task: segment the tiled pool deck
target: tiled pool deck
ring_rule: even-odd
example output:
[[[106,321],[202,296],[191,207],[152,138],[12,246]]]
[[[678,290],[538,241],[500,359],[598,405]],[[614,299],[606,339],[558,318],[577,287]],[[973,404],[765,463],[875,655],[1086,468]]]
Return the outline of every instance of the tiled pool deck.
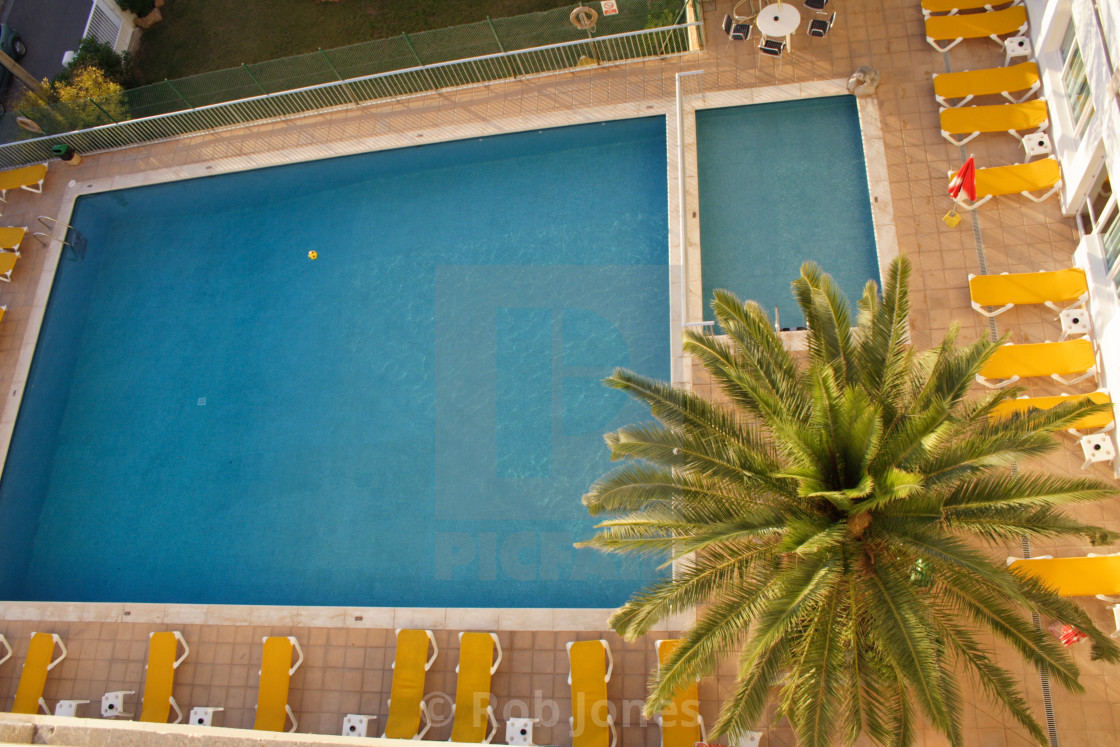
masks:
[[[53,163],[44,195],[10,194],[3,224],[36,226],[37,215],[61,216],[83,184],[127,186],[170,175],[195,175],[352,151],[357,147],[390,147],[511,130],[672,111],[676,72],[704,70],[699,82],[689,78],[689,107],[821,94],[865,64],[880,71],[882,81],[876,99],[885,162],[869,166],[880,247],[894,243],[914,262],[912,336],[921,347],[938,341],[951,322],[960,322],[965,340],[989,333],[988,325],[968,307],[967,273],[981,271],[981,256],[988,272],[1052,269],[1068,264],[1078,238],[1072,221],[1062,216],[1056,198],[1039,205],[1020,198],[998,198],[950,229],[939,220],[949,210],[945,173],[961,165],[961,150],[941,139],[929,75],[946,69],[946,59],[926,45],[920,13],[914,0],[849,0],[839,7],[836,25],[826,41],[797,36],[780,72],[772,59],[760,59],[754,42],[729,43],[717,27],[731,1],[704,2],[709,50],[692,55],[455,91],[215,133],[89,157],[76,169]],[[569,744],[566,641],[604,636],[615,652],[617,668],[609,689],[624,747],[658,744],[658,730],[635,719],[653,658],[651,640],[626,645],[592,617],[556,611],[445,613],[253,608],[155,607],[144,605],[40,605],[1,603],[0,628],[17,652],[0,670],[0,708],[10,705],[31,630],[59,633],[70,653],[48,680],[46,698],[98,699],[107,690],[141,688],[148,632],[178,628],[191,645],[191,654],[177,675],[175,696],[185,709],[201,705],[225,706],[216,724],[251,727],[262,635],[296,635],[308,658],[293,680],[292,701],[302,732],[338,733],[345,712],[386,716],[395,627],[433,627],[442,651],[428,679],[428,693],[453,693],[458,629],[496,629],[507,655],[493,682],[498,717],[517,715],[522,703],[544,721],[536,734],[537,743]],[[11,284],[0,291],[8,312],[0,326],[0,382],[17,401],[33,345],[35,320],[56,252],[28,239]],[[1079,698],[1053,691],[1058,734],[1063,746],[1115,744],[1120,722],[1120,676],[1115,668],[1090,662],[1086,647],[1075,648],[1087,693]],[[1030,745],[1014,725],[979,696],[960,703],[970,745]],[[999,316],[998,328],[1020,343],[1057,339],[1057,324],[1037,309],[1022,309]],[[990,40],[964,43],[950,53],[953,70],[999,65],[1002,53]],[[1019,160],[1014,140],[993,134],[974,141],[970,149],[982,163],[1003,164]],[[731,682],[727,670],[701,684],[702,711],[710,723]],[[1120,500],[1079,509],[1081,517],[1120,530]],[[1081,459],[1072,441],[1040,467],[1077,474]],[[1015,665],[1040,718],[1043,700],[1038,673]],[[785,723],[767,723],[765,745],[793,745]],[[1088,599],[1085,604],[1102,628],[1112,624],[1102,604]],[[1034,553],[1083,554],[1084,546],[1034,547]],[[0,431],[9,431],[16,409],[9,405],[0,416]],[[697,220],[689,218],[690,257],[696,257]],[[688,216],[695,207],[694,177],[686,183]],[[446,740],[450,726],[435,727],[428,737]],[[692,372],[696,390],[711,389],[699,372]],[[937,736],[923,735],[921,745],[944,744]],[[1093,474],[1109,479],[1111,471],[1095,466]],[[446,699],[432,707],[446,715]],[[994,555],[1021,554],[1016,546]],[[700,281],[690,273],[690,290]]]

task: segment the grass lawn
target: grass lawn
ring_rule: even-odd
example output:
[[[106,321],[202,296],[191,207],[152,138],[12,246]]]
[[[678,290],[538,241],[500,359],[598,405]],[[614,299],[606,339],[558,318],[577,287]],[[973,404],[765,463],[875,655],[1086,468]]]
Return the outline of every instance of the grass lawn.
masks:
[[[487,15],[495,18],[547,10],[568,4],[560,0],[325,0],[167,0],[162,12],[164,20],[143,34],[134,67],[140,83],[151,83],[226,68],[392,36],[486,20]]]

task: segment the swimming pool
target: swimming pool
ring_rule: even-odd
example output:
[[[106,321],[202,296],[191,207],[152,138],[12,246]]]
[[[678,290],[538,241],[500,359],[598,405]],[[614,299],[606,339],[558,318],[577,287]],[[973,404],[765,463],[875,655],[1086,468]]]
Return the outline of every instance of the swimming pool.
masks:
[[[799,276],[801,263],[815,259],[852,300],[860,298],[867,280],[880,280],[865,159],[856,100],[853,96],[838,96],[697,111],[696,119],[701,251],[705,319],[714,319],[709,305],[715,288],[724,288],[757,302],[772,316],[776,307],[783,327],[801,326],[805,322],[790,292],[790,282]]]
[[[649,414],[600,382],[617,365],[665,379],[670,373],[665,120],[654,117],[445,143],[91,195],[78,199],[72,218],[90,247],[82,261],[61,261],[0,486],[0,598],[40,600],[437,607],[613,607],[656,574],[654,567],[570,547],[592,531],[579,497],[610,465],[601,434]]]

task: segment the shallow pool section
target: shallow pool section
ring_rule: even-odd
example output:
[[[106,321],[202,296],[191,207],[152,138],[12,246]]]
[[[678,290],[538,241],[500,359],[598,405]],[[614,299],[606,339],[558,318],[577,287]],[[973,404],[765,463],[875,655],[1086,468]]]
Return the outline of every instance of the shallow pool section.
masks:
[[[783,327],[803,326],[804,320],[790,292],[790,283],[799,276],[802,261],[813,259],[832,275],[850,299],[860,298],[867,280],[880,280],[863,147],[855,97],[840,96],[696,111],[701,253],[705,319],[714,319],[709,305],[715,288],[729,289],[745,300],[756,300],[772,317],[776,307]]]
[[[0,489],[0,599],[311,605],[474,607],[612,607],[657,574],[652,564],[625,562],[573,547],[595,524],[579,501],[590,484],[610,467],[603,432],[650,416],[600,380],[618,365],[664,379],[670,375],[665,121],[649,118],[452,142],[81,197],[72,221],[89,239],[85,259],[61,261]]]

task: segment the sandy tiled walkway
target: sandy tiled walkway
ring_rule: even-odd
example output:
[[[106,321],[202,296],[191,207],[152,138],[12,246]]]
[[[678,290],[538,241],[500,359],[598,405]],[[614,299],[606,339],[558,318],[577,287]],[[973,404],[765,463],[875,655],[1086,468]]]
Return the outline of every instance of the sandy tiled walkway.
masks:
[[[778,69],[771,59],[759,59],[754,42],[729,43],[717,28],[731,1],[704,2],[709,50],[687,56],[466,89],[203,135],[90,156],[76,169],[53,163],[44,195],[12,194],[3,214],[7,224],[34,226],[37,214],[58,215],[72,197],[67,181],[136,184],[149,172],[203,175],[213,163],[241,168],[283,162],[291,153],[333,155],[348,142],[367,140],[388,147],[601,117],[607,107],[621,117],[667,110],[673,97],[676,72],[704,70],[697,92],[716,92],[847,78],[860,64],[879,70],[882,80],[877,97],[890,191],[874,196],[892,209],[899,250],[914,261],[912,330],[918,346],[938,341],[950,323],[960,323],[966,340],[992,331],[968,306],[967,273],[1051,269],[1068,264],[1078,238],[1073,223],[1062,215],[1056,198],[1039,206],[1020,198],[999,198],[951,229],[939,220],[951,205],[944,193],[946,172],[961,165],[962,151],[941,138],[930,77],[933,72],[1001,64],[1001,52],[990,40],[963,44],[945,57],[926,45],[918,4],[909,0],[848,0],[838,7],[838,21],[826,41],[796,36],[793,56]],[[251,726],[262,634],[298,635],[309,659],[293,682],[293,703],[304,731],[336,733],[346,712],[386,715],[393,641],[388,627],[206,624],[195,616],[167,614],[157,622],[127,622],[123,616],[89,620],[81,612],[39,621],[22,606],[4,605],[0,629],[16,647],[17,658],[0,669],[0,706],[11,702],[28,633],[34,629],[60,633],[70,647],[70,655],[48,682],[47,698],[97,698],[108,689],[140,688],[147,632],[160,628],[182,629],[193,649],[177,678],[176,695],[183,706],[225,705],[218,724]],[[509,705],[517,699],[529,702],[535,715],[556,720],[536,733],[538,743],[566,743],[568,708],[566,640],[600,636],[595,632],[536,630],[532,622],[498,632],[508,657],[493,681],[499,716],[517,715]],[[0,383],[18,395],[37,326],[32,310],[53,252],[28,239],[10,285],[0,289],[0,300],[10,308],[0,327]],[[1079,699],[1054,691],[1057,728],[1063,745],[1111,745],[1120,723],[1120,680],[1115,669],[1088,662],[1087,648],[1074,650],[1084,669],[1087,694]],[[606,632],[621,672],[609,689],[616,712],[627,715],[626,700],[640,700],[653,659],[651,640],[628,645]],[[1027,745],[1020,731],[979,698],[960,705],[969,729],[968,745]],[[999,316],[998,331],[1019,342],[1057,339],[1057,323],[1035,308]],[[454,621],[448,620],[437,636],[444,651],[429,679],[429,691],[453,693]],[[1009,137],[985,135],[968,146],[983,166],[1018,161],[1017,145]],[[702,683],[703,710],[710,722],[731,681],[726,675]],[[1083,517],[1120,530],[1120,501],[1082,509]],[[1043,468],[1077,473],[1081,458],[1073,442],[1044,462]],[[632,720],[622,733],[624,747],[657,743],[657,730]],[[1022,671],[1023,684],[1041,716],[1041,685],[1036,671]],[[768,745],[792,745],[791,734],[782,724],[764,724]],[[1112,625],[1102,604],[1085,601],[1102,628]],[[1077,555],[1087,548],[1062,546],[1034,551]],[[430,736],[445,739],[450,727],[441,725]],[[710,389],[700,373],[694,373],[697,389]],[[2,418],[10,427],[15,409],[8,406]],[[1100,466],[1092,473],[1107,478],[1111,472]],[[931,736],[923,744],[943,744]]]

